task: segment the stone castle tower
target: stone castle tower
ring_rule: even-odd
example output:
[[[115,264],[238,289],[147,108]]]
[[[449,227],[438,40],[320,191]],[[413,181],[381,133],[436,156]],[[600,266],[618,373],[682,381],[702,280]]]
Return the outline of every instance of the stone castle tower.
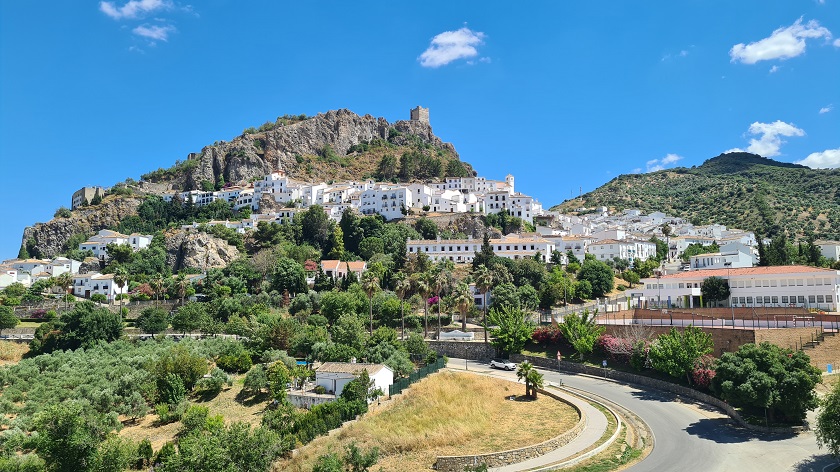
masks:
[[[417,121],[429,124],[429,108],[423,108],[422,106],[418,106],[415,108],[410,110],[410,117],[411,121]]]

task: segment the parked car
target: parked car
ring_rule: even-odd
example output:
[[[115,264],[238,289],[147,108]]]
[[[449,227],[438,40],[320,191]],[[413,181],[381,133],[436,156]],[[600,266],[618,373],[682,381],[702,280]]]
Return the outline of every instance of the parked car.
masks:
[[[517,364],[507,359],[499,359],[498,358],[490,360],[490,367],[499,369],[512,371],[516,369]]]

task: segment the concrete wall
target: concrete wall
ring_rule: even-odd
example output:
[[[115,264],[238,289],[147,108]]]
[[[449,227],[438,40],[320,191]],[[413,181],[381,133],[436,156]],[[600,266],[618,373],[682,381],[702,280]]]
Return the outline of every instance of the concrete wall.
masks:
[[[467,467],[485,464],[489,467],[500,467],[521,462],[536,457],[543,455],[567,444],[580,435],[585,428],[587,423],[586,416],[573,404],[568,402],[552,392],[542,390],[538,390],[540,394],[568,404],[576,410],[579,416],[579,421],[572,429],[550,440],[534,445],[511,450],[477,455],[453,456],[439,456],[434,467],[437,471],[452,472],[461,472]]]
[[[718,358],[723,352],[734,352],[741,345],[755,342],[755,331],[751,330],[724,328],[714,328],[704,327],[703,331],[711,334],[714,346],[713,355]],[[654,338],[662,334],[669,333],[671,326],[647,326]],[[606,334],[620,336],[625,327],[620,325],[605,325],[606,330]],[[684,328],[676,326],[673,328],[681,332],[685,329]],[[777,331],[775,330],[760,330],[763,331]]]
[[[441,341],[429,340],[427,342],[430,349],[440,355],[444,355],[448,357],[461,358],[472,360],[487,360],[496,357],[496,350],[492,345],[486,344],[482,341]]]

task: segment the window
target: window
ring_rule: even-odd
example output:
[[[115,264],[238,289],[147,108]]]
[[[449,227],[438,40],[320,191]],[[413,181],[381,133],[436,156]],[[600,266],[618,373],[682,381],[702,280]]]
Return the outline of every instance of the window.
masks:
[[[749,296],[747,297],[746,298],[746,303],[748,304],[752,304],[753,302],[753,297]]]
[[[771,299],[771,303],[776,304],[780,303],[779,302],[778,296],[772,296]]]
[[[771,299],[770,296],[765,296],[763,297],[763,301],[765,304],[769,304]]]
[[[782,279],[780,282],[780,286],[782,287],[786,287],[787,285],[787,281],[786,279]]]
[[[799,286],[803,286],[803,279],[796,279],[796,285]]]
[[[803,296],[798,296],[797,299],[798,303],[805,303],[805,297]]]
[[[783,296],[781,298],[781,302],[784,304],[790,303],[788,301],[788,296]]]
[[[678,288],[683,289],[681,288],[685,288],[685,284],[683,283],[679,283],[678,286]]]
[[[824,301],[824,296],[822,295],[817,295],[816,298],[817,303],[823,303]]]
[[[809,286],[813,286],[814,284],[814,280],[812,279],[807,279],[806,281],[806,285]]]
[[[814,303],[816,302],[816,298],[815,295],[809,295],[808,298],[808,303]]]

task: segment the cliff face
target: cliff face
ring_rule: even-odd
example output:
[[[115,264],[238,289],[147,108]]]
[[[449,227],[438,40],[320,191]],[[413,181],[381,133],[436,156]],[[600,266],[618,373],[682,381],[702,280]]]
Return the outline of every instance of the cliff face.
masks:
[[[164,233],[166,243],[167,259],[167,264],[177,271],[186,268],[196,268],[200,269],[223,268],[240,255],[239,251],[233,246],[221,239],[209,234],[197,231],[171,230]]]
[[[45,223],[38,223],[25,229],[23,234],[22,243],[32,240],[35,244],[31,246],[42,257],[51,258],[61,252],[65,244],[70,237],[76,234],[92,235],[102,229],[118,225],[121,220],[127,216],[136,214],[138,206],[142,203],[142,198],[121,196],[119,197],[106,197],[102,204],[95,206],[81,208],[73,211],[69,218],[55,218]]]
[[[441,150],[456,158],[458,154],[450,143],[444,143],[434,134],[429,123],[414,121],[398,121],[392,124],[383,118],[376,118],[370,115],[359,116],[345,108],[328,112],[303,121],[252,134],[244,134],[229,142],[221,142],[204,148],[200,154],[190,156],[190,160],[197,160],[197,164],[187,175],[185,186],[189,189],[200,188],[202,181],[217,182],[220,176],[227,182],[237,182],[263,176],[277,170],[283,170],[292,177],[307,180],[311,177],[303,168],[300,156],[320,155],[328,145],[340,157],[346,156],[351,146],[376,139],[388,140],[391,128],[402,134],[393,138],[391,142],[399,146],[408,144],[410,139],[407,135],[416,136],[420,142]]]

